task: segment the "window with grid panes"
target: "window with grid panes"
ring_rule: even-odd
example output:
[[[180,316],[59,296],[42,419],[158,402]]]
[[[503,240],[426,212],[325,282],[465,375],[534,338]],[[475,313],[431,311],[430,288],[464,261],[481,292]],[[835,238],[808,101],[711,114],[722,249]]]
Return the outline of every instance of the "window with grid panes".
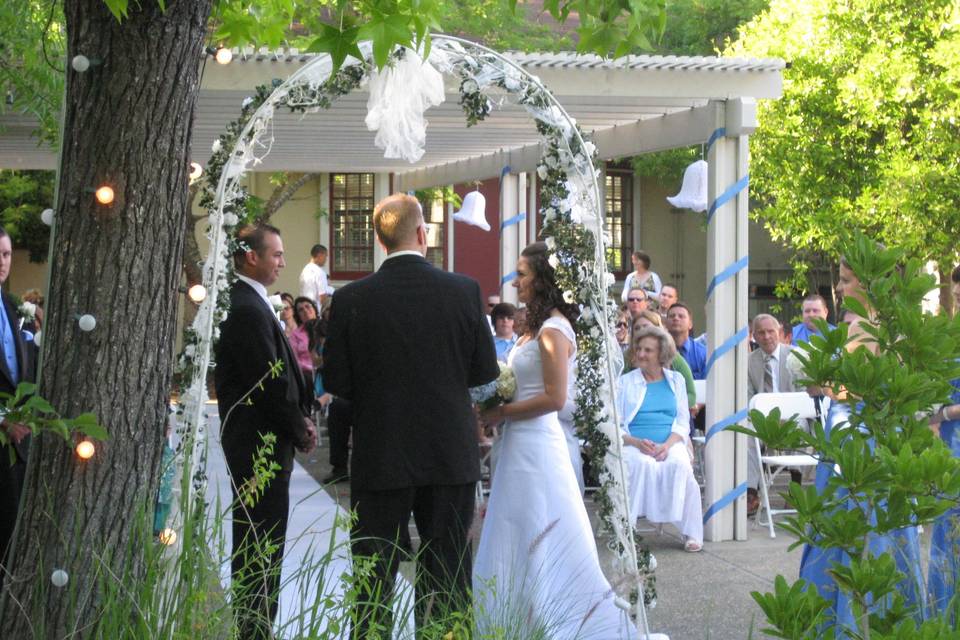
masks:
[[[633,209],[632,196],[633,175],[629,172],[617,172],[608,169],[605,179],[605,230],[609,233],[611,241],[606,249],[606,257],[608,268],[619,279],[625,277],[632,269],[630,258],[632,242],[632,213]]]
[[[374,173],[350,173],[348,174],[331,174],[330,179],[331,215],[331,277],[338,279],[349,279],[363,276],[374,271],[374,232],[373,228],[374,194]]]

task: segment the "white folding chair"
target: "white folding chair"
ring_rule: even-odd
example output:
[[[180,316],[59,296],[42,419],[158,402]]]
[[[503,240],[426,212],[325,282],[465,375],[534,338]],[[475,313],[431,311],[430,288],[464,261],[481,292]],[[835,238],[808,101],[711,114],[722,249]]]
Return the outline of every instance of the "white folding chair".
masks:
[[[804,453],[777,455],[763,455],[758,438],[752,438],[760,461],[760,481],[761,505],[756,514],[755,524],[768,527],[770,538],[776,538],[773,519],[776,515],[797,513],[795,509],[770,509],[769,490],[780,473],[787,469],[800,469],[817,466],[818,460],[812,456]],[[751,410],[755,409],[767,415],[775,408],[779,408],[782,420],[795,416],[797,420],[817,419],[817,409],[813,398],[802,392],[792,393],[761,393],[754,395],[749,404]],[[769,477],[764,470],[764,465],[768,465],[771,470]],[[762,519],[766,511],[766,521]]]

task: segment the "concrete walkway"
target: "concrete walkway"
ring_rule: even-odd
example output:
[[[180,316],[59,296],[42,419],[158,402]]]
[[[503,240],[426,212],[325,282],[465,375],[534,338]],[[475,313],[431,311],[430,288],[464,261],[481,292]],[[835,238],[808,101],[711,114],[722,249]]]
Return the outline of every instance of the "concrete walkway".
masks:
[[[799,547],[791,552],[786,551],[795,538],[782,531],[771,541],[766,528],[750,528],[749,540],[742,542],[705,543],[702,553],[694,554],[683,552],[678,532],[667,525],[661,535],[647,533],[643,535],[657,559],[656,575],[658,595],[657,606],[648,613],[651,632],[665,633],[673,640],[741,640],[750,637],[751,624],[754,638],[766,637],[758,631],[766,625],[762,612],[751,597],[750,591],[771,591],[774,579],[779,572],[792,581],[797,577],[801,551]],[[324,439],[321,446],[310,455],[298,458],[305,469],[318,480],[330,474],[329,453]],[[325,487],[328,493],[345,508],[349,505],[349,482]],[[596,518],[592,501],[588,495],[587,507],[596,529]],[[416,529],[411,529],[412,538],[416,541]],[[605,545],[599,544],[602,553]]]

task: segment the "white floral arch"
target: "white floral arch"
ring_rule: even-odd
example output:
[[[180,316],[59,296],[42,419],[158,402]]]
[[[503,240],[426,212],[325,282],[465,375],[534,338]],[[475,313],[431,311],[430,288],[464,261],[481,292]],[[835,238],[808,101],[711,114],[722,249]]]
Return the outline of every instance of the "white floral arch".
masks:
[[[605,249],[609,242],[604,233],[593,145],[585,140],[575,122],[539,80],[499,53],[477,44],[446,35],[434,35],[425,64],[415,51],[399,47],[391,56],[391,64],[378,72],[370,61],[371,44],[360,45],[364,60],[350,59],[333,75],[330,56],[320,54],[284,81],[276,81],[245,100],[239,117],[214,144],[200,203],[209,210],[209,253],[203,268],[203,280],[208,292],[187,335],[179,369],[182,390],[179,420],[184,469],[195,497],[203,492],[205,477],[205,417],[206,383],[212,348],[229,303],[226,292],[235,277],[230,257],[234,248],[233,230],[245,218],[247,194],[241,182],[247,171],[259,165],[273,144],[272,119],[278,106],[305,112],[328,108],[333,100],[368,82],[372,95],[405,96],[404,115],[413,132],[401,145],[386,127],[397,120],[371,109],[367,121],[381,126],[376,142],[392,157],[419,158],[424,132],[423,110],[443,100],[441,82],[439,101],[426,82],[422,92],[411,91],[411,75],[425,77],[445,73],[459,76],[461,99],[469,126],[484,119],[494,107],[487,93],[500,90],[523,107],[533,118],[541,138],[541,158],[537,172],[541,187],[543,231],[564,297],[583,306],[578,323],[578,406],[575,417],[578,432],[591,445],[595,469],[600,467],[602,487],[596,498],[602,522],[611,535],[610,547],[617,553],[615,586],[619,605],[631,609],[642,634],[648,634],[645,605],[654,602],[653,557],[637,542],[628,511],[615,393],[623,359],[612,330],[617,304],[607,293],[614,277],[606,269]],[[180,496],[182,505],[191,504],[191,496]]]

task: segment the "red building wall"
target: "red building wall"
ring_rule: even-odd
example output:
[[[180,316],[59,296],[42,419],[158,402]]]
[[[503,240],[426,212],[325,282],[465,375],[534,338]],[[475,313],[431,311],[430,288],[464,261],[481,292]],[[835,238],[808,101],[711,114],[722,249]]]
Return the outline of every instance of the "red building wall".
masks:
[[[500,257],[500,217],[499,178],[494,178],[481,182],[480,191],[486,200],[485,218],[492,229],[485,231],[477,227],[454,220],[454,271],[472,277],[480,283],[482,293],[484,297],[500,293],[499,273]],[[455,192],[462,197],[474,189],[474,184],[455,185]]]

